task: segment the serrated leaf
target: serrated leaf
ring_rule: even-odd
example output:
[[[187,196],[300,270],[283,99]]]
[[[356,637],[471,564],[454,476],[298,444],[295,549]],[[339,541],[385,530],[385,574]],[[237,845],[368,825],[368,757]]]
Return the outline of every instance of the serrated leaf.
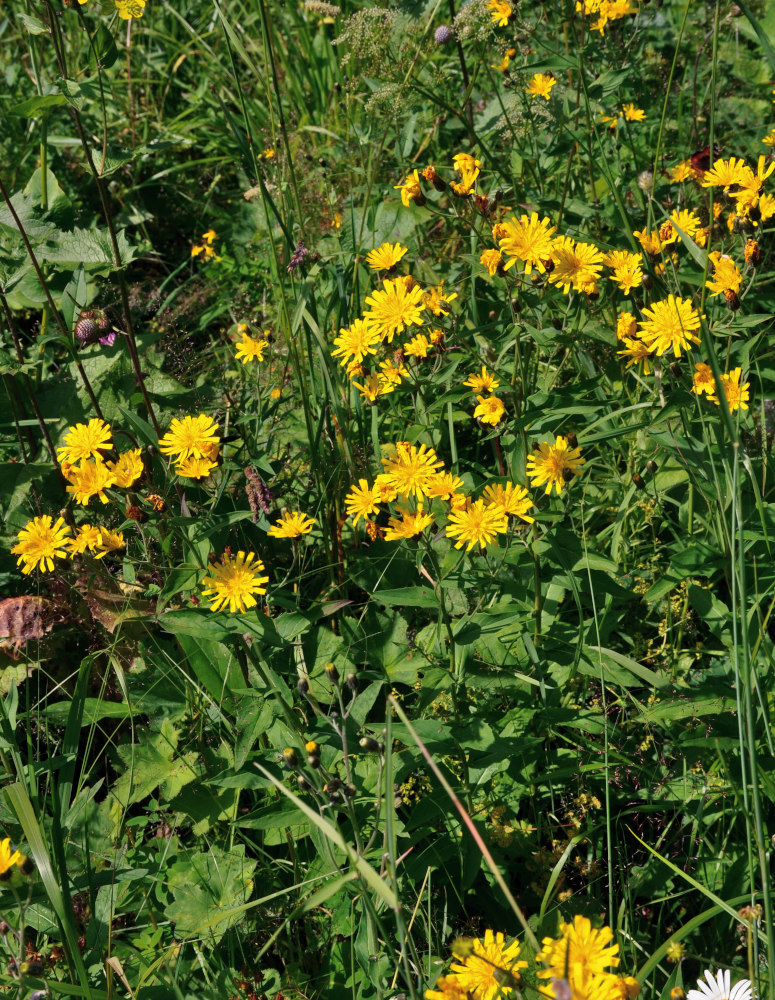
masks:
[[[27,118],[36,118],[46,114],[54,107],[61,106],[67,103],[65,97],[61,94],[53,94],[49,95],[39,95],[29,98],[10,108],[7,113],[15,116]]]
[[[76,265],[80,264],[116,267],[109,234],[107,229],[97,229],[91,230],[75,229],[70,232],[59,232],[54,239],[50,237],[42,251],[47,263]],[[124,229],[117,234],[117,239],[122,267],[135,258],[135,249],[129,244]]]

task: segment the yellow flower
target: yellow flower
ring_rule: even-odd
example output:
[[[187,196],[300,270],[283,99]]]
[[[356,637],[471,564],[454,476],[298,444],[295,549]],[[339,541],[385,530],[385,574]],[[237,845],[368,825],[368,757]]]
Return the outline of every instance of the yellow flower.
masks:
[[[382,463],[385,468],[384,476],[386,483],[402,496],[409,496],[413,494],[419,499],[428,494],[429,488],[432,481],[443,466],[443,461],[438,458],[434,450],[423,444],[419,448],[406,442],[397,442],[395,458],[383,458]]]
[[[498,26],[504,27],[508,24],[509,20],[513,13],[511,4],[505,0],[489,0],[486,6],[490,12],[493,22]]]
[[[467,153],[457,153],[453,158],[453,167],[455,171],[461,174],[461,178],[460,182],[454,183],[451,186],[455,193],[464,196],[469,194],[473,189],[482,167],[481,161]]]
[[[617,356],[628,359],[625,369],[629,369],[632,365],[643,362],[643,373],[648,376],[651,371],[651,367],[650,360],[653,353],[653,347],[650,347],[641,340],[637,338],[630,338],[628,337],[623,339],[624,349],[617,352]]]
[[[409,174],[401,184],[394,186],[394,189],[400,190],[401,194],[402,204],[408,208],[412,200],[422,200],[423,197],[420,185],[418,170],[416,169]]]
[[[104,491],[114,485],[116,481],[113,473],[105,464],[100,458],[96,461],[84,461],[78,466],[66,466],[65,476],[69,484],[66,488],[67,492],[72,494],[76,502],[83,505],[87,505],[93,496],[97,496],[104,505],[108,502],[108,498]]]
[[[500,484],[489,485],[484,488],[482,498],[487,506],[497,507],[505,514],[518,517],[529,523],[533,523],[535,519],[526,512],[533,507],[526,488],[509,482],[504,485]]]
[[[424,334],[419,334],[403,345],[404,354],[418,358],[426,358],[429,350],[432,344]]]
[[[385,384],[380,380],[378,376],[372,373],[367,375],[363,383],[353,382],[353,386],[358,389],[361,397],[373,403],[379,396],[384,395],[394,390],[394,386]]]
[[[706,363],[696,363],[691,392],[698,395],[705,393],[709,396],[715,395],[715,382],[711,367]]]
[[[275,151],[273,147],[268,147],[264,149],[264,150],[262,155],[264,159],[271,159],[275,157]]]
[[[626,296],[633,288],[641,285],[643,277],[641,268],[642,254],[637,254],[626,251],[614,251],[604,256],[604,263],[613,269],[614,274],[609,276],[610,280],[617,282]]]
[[[440,473],[431,480],[427,493],[428,498],[438,498],[444,500],[450,500],[465,485],[461,479],[450,472],[451,473]]]
[[[512,48],[508,48],[505,52],[499,64],[492,64],[491,67],[501,72],[505,72],[508,68],[511,60],[516,54],[516,49]]]
[[[211,246],[217,237],[217,234],[212,228],[202,234],[201,238],[206,245]]]
[[[739,408],[748,410],[749,392],[749,383],[740,384],[741,374],[741,368],[737,367],[727,374],[721,374],[722,388],[724,392],[730,412],[734,412]],[[708,398],[717,405],[721,405],[714,390],[713,394],[708,393]]]
[[[120,18],[126,20],[133,18],[142,18],[147,0],[114,0],[114,6]]]
[[[37,566],[42,571],[54,571],[54,558],[65,558],[67,554],[64,547],[70,531],[61,516],[54,524],[50,515],[42,515],[28,521],[18,534],[18,543],[11,548],[11,553],[19,556],[16,565],[22,565],[22,573],[28,576]]]
[[[713,280],[706,282],[706,286],[711,292],[713,296],[731,291],[736,294],[739,290],[742,282],[742,275],[732,258],[717,251],[713,251],[708,255],[713,267]]]
[[[6,838],[0,842],[0,878],[6,877],[12,867],[21,863],[24,861],[24,856],[17,850],[11,851],[10,843],[10,838]]]
[[[700,344],[700,339],[695,332],[700,326],[700,317],[688,299],[677,298],[671,294],[667,299],[656,303],[650,308],[643,308],[643,314],[647,319],[640,323],[640,336],[660,357],[670,348],[677,358],[693,344]]]
[[[743,160],[732,157],[728,160],[716,160],[710,170],[704,172],[701,181],[703,187],[720,186],[726,191],[730,186],[741,182],[745,177],[746,166]]]
[[[480,258],[480,262],[486,269],[490,276],[494,276],[502,264],[503,259],[501,253],[497,250],[493,249],[489,249],[482,252]]]
[[[370,307],[363,318],[370,328],[375,331],[382,340],[392,341],[395,334],[403,332],[407,325],[422,325],[423,293],[418,285],[407,290],[405,282],[400,279],[384,279],[382,290],[377,290],[365,299],[365,304]]]
[[[581,473],[581,466],[587,461],[581,457],[581,447],[570,448],[567,438],[557,435],[554,444],[542,443],[527,457],[526,474],[532,481],[531,485],[535,488],[546,484],[544,493],[550,495],[553,485],[559,495],[570,477]]]
[[[357,524],[360,518],[366,519],[367,515],[379,513],[379,502],[381,498],[381,491],[375,486],[370,488],[366,479],[360,478],[357,486],[353,485],[350,492],[345,496],[345,510],[348,516],[353,517],[353,525]]]
[[[593,929],[589,919],[576,914],[572,924],[560,923],[560,936],[556,939],[545,937],[542,942],[542,949],[535,958],[545,964],[545,968],[539,971],[539,977],[564,979],[577,978],[604,974],[608,967],[617,967],[620,961],[618,954],[619,948],[618,944],[609,944],[613,939],[613,930],[605,926],[599,930]]]
[[[660,253],[662,249],[662,243],[660,239],[660,235],[658,231],[648,231],[644,229],[643,231],[634,231],[633,235],[638,239],[644,251],[652,257]]]
[[[366,260],[370,267],[375,270],[389,270],[396,266],[408,251],[408,247],[403,247],[399,242],[392,245],[388,242],[384,242],[378,248],[371,250],[367,255]]]
[[[408,510],[399,508],[400,518],[390,517],[384,536],[386,541],[396,540],[414,537],[422,531],[433,522],[433,516],[423,512],[423,506],[421,501],[417,507],[417,511],[413,513]]]
[[[278,538],[296,538],[302,535],[310,532],[317,521],[298,511],[290,512],[284,511],[282,515],[269,530],[267,535]]]
[[[426,1000],[468,1000],[471,996],[468,990],[461,985],[459,979],[456,975],[448,975],[438,979],[436,983],[436,989],[430,989],[426,990],[425,995]]]
[[[480,376],[472,372],[462,384],[469,387],[476,393],[493,392],[500,384],[500,380],[487,370],[485,366],[482,367]]]
[[[478,1000],[493,1000],[512,996],[518,983],[519,970],[527,967],[527,963],[518,959],[520,948],[519,942],[515,941],[506,946],[503,933],[495,934],[488,929],[483,940],[476,938],[471,944],[471,951],[461,962],[453,963],[451,967],[457,978],[461,987]]]
[[[775,147],[775,129],[773,129],[762,139],[762,143],[771,147]]]
[[[466,543],[468,552],[478,543],[483,550],[500,533],[506,533],[508,529],[507,516],[500,507],[485,504],[484,499],[479,499],[458,510],[453,510],[449,515],[449,521],[445,529],[447,537],[456,538],[455,547],[459,549]]]
[[[395,386],[400,385],[403,378],[408,377],[409,373],[403,364],[396,364],[390,359],[379,363],[380,371],[376,374],[381,384],[391,391]]]
[[[645,111],[636,107],[635,105],[631,103],[623,104],[622,111],[625,120],[630,121],[641,121],[645,119]]]
[[[424,307],[430,311],[436,316],[442,315],[446,316],[450,314],[445,308],[449,303],[458,297],[457,293],[445,294],[443,288],[444,282],[442,281],[438,286],[427,288],[423,294]]]
[[[204,458],[208,456],[211,446],[220,444],[220,439],[216,434],[219,425],[214,422],[212,418],[203,414],[196,416],[186,416],[181,420],[173,418],[170,429],[159,442],[159,449],[163,454],[175,456],[181,462],[190,457]]]
[[[675,166],[670,169],[670,176],[672,181],[676,183],[682,182],[686,180],[691,179],[695,176],[695,172],[692,166],[690,158],[680,162]]]
[[[579,291],[584,291],[584,286],[598,280],[602,266],[603,254],[593,245],[581,242],[577,244],[571,237],[563,236],[554,241],[551,257],[555,265],[549,276],[550,283],[557,284],[567,293],[571,287]]]
[[[499,240],[500,249],[512,258],[503,269],[508,270],[518,259],[525,263],[525,273],[530,274],[534,265],[541,272],[545,271],[544,261],[548,261],[552,255],[552,235],[557,228],[550,225],[550,220],[545,217],[539,221],[537,213],[533,212],[529,218],[523,214],[518,221],[514,216],[508,222],[500,224],[505,233]]]
[[[124,536],[122,532],[114,532],[101,527],[99,540],[96,550],[96,558],[101,559],[111,552],[125,548]]]
[[[551,74],[536,73],[530,80],[525,92],[531,96],[542,97],[549,101],[551,90],[558,80]]]
[[[236,557],[224,555],[220,563],[207,565],[210,575],[202,580],[203,593],[211,602],[211,610],[216,612],[228,604],[228,609],[232,614],[237,610],[244,613],[247,609],[256,606],[255,594],[262,595],[266,593],[266,589],[263,585],[268,582],[269,576],[259,576],[266,569],[261,560],[252,552],[246,556],[245,551],[239,551]]]
[[[236,342],[237,350],[235,354],[235,360],[241,360],[243,365],[253,360],[263,363],[264,357],[264,352],[269,345],[269,341],[265,339],[258,340],[245,333],[244,333],[241,341]]]
[[[670,216],[670,222],[676,226],[685,234],[691,238],[695,239],[701,227],[701,221],[694,211],[688,210],[683,210],[679,211],[673,211]],[[678,233],[671,240],[663,239],[663,243],[675,242]]]
[[[89,524],[83,524],[79,526],[78,531],[74,538],[68,540],[68,546],[70,557],[83,553],[88,550],[92,552],[96,550],[100,540],[100,528]]]
[[[64,438],[64,445],[57,449],[58,461],[74,464],[85,459],[101,457],[99,452],[109,450],[113,447],[111,439],[111,427],[101,419],[92,417],[87,425],[79,423],[69,428]]]
[[[601,112],[601,123],[608,125],[610,130],[614,130],[618,126],[619,116],[617,115],[612,116],[608,116]]]
[[[616,331],[617,339],[622,340],[635,337],[637,333],[637,323],[634,316],[628,312],[622,312],[617,319],[617,327]]]
[[[349,328],[340,328],[340,336],[334,340],[336,349],[331,352],[332,357],[341,357],[340,365],[347,366],[351,361],[360,364],[367,354],[375,354],[381,337],[378,332],[362,319],[355,319]]]
[[[114,484],[121,488],[128,489],[139,479],[143,472],[143,464],[140,447],[123,453],[115,463],[108,461],[107,466],[114,478]]]
[[[502,418],[505,412],[505,406],[500,398],[496,396],[487,396],[477,395],[477,400],[478,404],[474,411],[474,417],[479,419],[483,422],[494,426],[498,424]]]
[[[217,467],[218,462],[208,457],[202,457],[191,455],[186,458],[176,463],[173,470],[180,478],[201,479],[208,477],[213,469]]]

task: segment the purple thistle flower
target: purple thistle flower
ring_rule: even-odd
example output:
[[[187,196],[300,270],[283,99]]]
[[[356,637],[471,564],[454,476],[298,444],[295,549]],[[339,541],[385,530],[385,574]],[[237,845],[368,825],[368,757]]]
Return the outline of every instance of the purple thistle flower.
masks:
[[[289,263],[287,266],[287,272],[291,273],[299,267],[305,261],[309,254],[309,250],[301,239],[296,247]]]
[[[434,40],[438,45],[442,45],[449,41],[453,37],[453,33],[450,27],[446,25],[441,25],[434,31]]]

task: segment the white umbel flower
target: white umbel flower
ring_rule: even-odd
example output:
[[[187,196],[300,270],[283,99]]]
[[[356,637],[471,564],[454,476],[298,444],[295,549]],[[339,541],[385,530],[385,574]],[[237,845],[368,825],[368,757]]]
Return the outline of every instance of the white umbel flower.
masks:
[[[697,983],[699,989],[687,991],[687,1000],[753,1000],[754,994],[749,980],[743,979],[738,982],[730,989],[730,970],[719,970],[714,977],[710,970],[705,970],[705,980],[700,979]]]

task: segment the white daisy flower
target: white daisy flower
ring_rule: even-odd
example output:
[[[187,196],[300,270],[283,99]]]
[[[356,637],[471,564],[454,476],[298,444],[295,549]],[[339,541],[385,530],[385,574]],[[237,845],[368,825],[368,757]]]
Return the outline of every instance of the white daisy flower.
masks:
[[[730,989],[730,970],[718,971],[714,977],[710,970],[705,970],[705,980],[697,980],[698,990],[688,990],[686,1000],[753,1000],[754,994],[749,980],[743,979],[738,982]]]

